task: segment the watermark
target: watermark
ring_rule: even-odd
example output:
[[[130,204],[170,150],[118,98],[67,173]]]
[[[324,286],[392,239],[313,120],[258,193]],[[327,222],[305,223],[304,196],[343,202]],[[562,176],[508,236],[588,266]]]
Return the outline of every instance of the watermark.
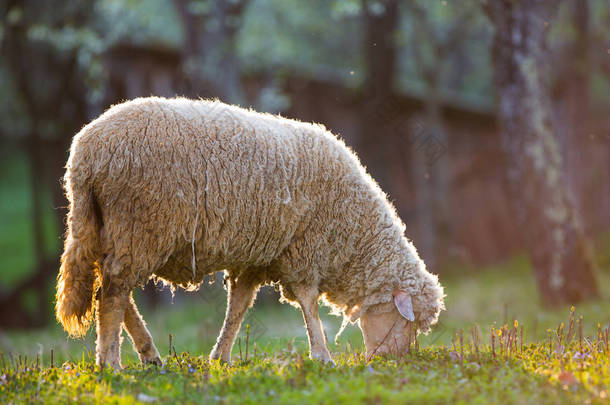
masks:
[[[442,140],[435,131],[428,126],[423,121],[416,117],[412,117],[400,122],[394,127],[394,131],[402,141],[412,148],[416,152],[423,153],[424,157],[424,161],[427,166],[432,166],[447,152],[448,148],[447,144]]]
[[[445,336],[448,330],[448,329],[443,323],[439,321],[433,328],[429,334],[428,334],[427,338],[429,345],[433,345],[437,342],[444,336]]]
[[[433,125],[427,124],[421,113],[415,114],[406,107],[401,105],[401,102],[395,97],[389,97],[375,104],[372,113],[372,118],[383,126],[387,132],[397,138],[404,148],[406,146],[415,152],[424,153],[424,161],[427,166],[433,166],[448,150],[448,146],[439,134],[438,130],[435,130]]]
[[[251,308],[247,313],[243,322],[240,334],[240,336],[246,337],[246,325],[250,326],[249,327],[249,339],[258,339],[262,337],[268,330],[264,323],[255,315],[255,311]]]

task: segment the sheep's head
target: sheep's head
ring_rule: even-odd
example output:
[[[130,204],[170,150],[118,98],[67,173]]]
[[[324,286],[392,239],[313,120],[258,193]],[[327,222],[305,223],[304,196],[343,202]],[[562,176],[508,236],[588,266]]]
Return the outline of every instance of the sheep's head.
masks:
[[[415,330],[414,326],[415,316],[411,296],[402,291],[395,291],[394,296],[393,305],[391,310],[387,312],[379,313],[372,311],[365,312],[360,318],[359,325],[362,331],[367,352],[367,356],[379,355],[387,353],[398,354],[402,353],[406,351],[410,342],[415,337]]]
[[[410,343],[415,338],[417,331],[427,333],[431,326],[437,322],[440,311],[444,308],[443,295],[443,289],[440,285],[436,276],[426,272],[421,287],[414,296],[403,290],[394,290],[392,304],[382,312],[373,310],[368,310],[361,315],[359,324],[362,331],[367,352],[367,356],[390,353],[399,355],[407,350]]]

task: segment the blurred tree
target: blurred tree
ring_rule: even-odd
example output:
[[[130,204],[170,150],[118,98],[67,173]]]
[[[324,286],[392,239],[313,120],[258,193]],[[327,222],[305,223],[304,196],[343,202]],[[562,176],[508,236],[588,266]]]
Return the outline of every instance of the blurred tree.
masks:
[[[563,173],[568,182],[571,192],[577,191],[583,182],[583,163],[581,159],[581,154],[588,134],[586,128],[590,118],[589,111],[590,94],[589,90],[590,48],[590,7],[589,0],[572,0],[568,2],[569,8],[569,17],[566,22],[572,28],[570,38],[562,42],[559,49],[554,50],[556,62],[556,78],[553,89],[557,100],[554,126],[559,136],[562,156],[564,160]],[[580,193],[572,193],[575,208],[579,211],[582,207]]]
[[[246,101],[241,79],[237,53],[237,35],[242,22],[242,18],[249,1],[245,0],[226,1],[220,0],[192,1],[186,0],[174,0],[183,24],[185,32],[185,44],[183,48],[183,69],[186,74],[193,95],[218,97],[225,102],[244,105]]]
[[[424,85],[424,113],[417,119],[422,121],[412,129],[414,135],[426,138],[423,142],[446,147],[449,141],[442,113],[443,93],[448,74],[454,67],[451,57],[462,53],[466,43],[465,38],[473,26],[472,22],[477,7],[471,2],[456,3],[411,1],[404,4],[409,21],[412,25],[411,34],[412,54],[415,68]],[[425,147],[412,147],[409,161],[417,203],[418,247],[428,266],[435,269],[438,257],[444,257],[450,235],[449,182],[449,158],[446,154],[431,162]]]
[[[305,2],[298,0],[251,0],[245,11],[242,28],[239,33],[238,50],[241,65],[250,74],[269,70],[280,76],[296,75],[325,80],[337,81],[355,86],[362,84],[362,44],[363,30],[361,14],[361,0],[312,0]]]
[[[363,76],[361,0],[312,0],[304,2],[299,0],[251,0],[245,12],[237,41],[240,68],[247,79],[256,78],[261,81],[261,88],[256,98],[249,92],[249,101],[259,109],[272,112],[284,111],[290,107],[292,101],[285,90],[297,81],[305,78],[343,84],[353,89],[361,87]]]
[[[364,104],[361,124],[360,153],[365,164],[384,190],[389,190],[389,181],[386,168],[387,156],[387,144],[382,137],[384,132],[381,128],[387,127],[395,114],[395,103],[392,97],[396,71],[396,39],[399,17],[398,0],[379,1],[375,0],[363,0],[362,7],[365,35],[363,39],[363,52],[365,56],[366,70],[363,89],[363,96]]]
[[[594,211],[608,211],[606,207],[598,205],[590,194],[608,195],[610,191],[610,181],[592,182],[591,171],[607,171],[607,162],[600,162],[598,141],[595,135],[599,130],[599,120],[600,110],[608,109],[608,95],[607,86],[601,85],[610,75],[604,80],[603,74],[604,64],[609,64],[608,52],[610,28],[610,10],[609,3],[603,4],[596,0],[570,0],[564,2],[559,10],[560,16],[551,26],[550,45],[552,50],[553,78],[552,94],[555,101],[553,123],[559,137],[564,164],[563,168],[577,211],[583,213]],[[596,229],[602,218],[596,218],[595,222],[588,221],[583,225],[587,233]],[[605,94],[605,102],[600,100],[599,93]]]
[[[58,252],[50,256],[46,256],[42,230],[41,189],[46,188],[51,190],[59,230],[63,227],[67,203],[59,180],[63,174],[70,139],[88,118],[87,110],[89,97],[95,88],[95,73],[101,70],[92,59],[98,44],[97,37],[86,25],[91,14],[91,1],[81,1],[58,5],[55,1],[8,0],[2,9],[4,30],[2,45],[2,59],[13,82],[16,93],[12,95],[21,106],[23,117],[18,117],[27,123],[22,136],[29,158],[31,170],[32,220],[34,231],[35,270],[10,292],[0,298],[0,323],[4,326],[26,326],[43,325],[51,318],[49,312],[49,282],[58,267]],[[33,296],[39,299],[34,312],[28,310],[25,296]]]
[[[548,57],[547,34],[553,2],[548,0],[496,0],[486,3],[486,10],[495,28],[494,40],[492,50],[495,82],[498,93],[502,144],[508,159],[508,183],[516,219],[521,228],[521,235],[529,252],[543,302],[550,306],[577,302],[598,296],[595,265],[590,245],[583,235],[577,212],[569,196],[562,174],[562,160],[557,140],[552,131],[550,122],[551,104],[548,79]]]

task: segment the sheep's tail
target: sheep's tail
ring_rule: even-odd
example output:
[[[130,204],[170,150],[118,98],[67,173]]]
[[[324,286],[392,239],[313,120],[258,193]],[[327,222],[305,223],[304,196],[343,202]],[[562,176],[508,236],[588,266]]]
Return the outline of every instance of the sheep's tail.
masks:
[[[67,224],[68,228],[57,282],[56,303],[56,317],[70,335],[74,337],[80,337],[85,335],[93,319],[94,309],[94,292],[97,287],[101,254],[101,241],[100,234],[102,227],[101,213],[92,189],[86,182],[82,186],[72,183],[70,168],[65,178],[66,193],[70,203]]]

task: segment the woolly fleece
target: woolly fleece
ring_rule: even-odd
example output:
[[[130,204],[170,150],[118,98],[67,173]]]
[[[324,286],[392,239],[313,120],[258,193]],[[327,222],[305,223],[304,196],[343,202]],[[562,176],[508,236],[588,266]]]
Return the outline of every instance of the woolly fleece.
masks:
[[[443,308],[443,290],[435,276],[429,273],[414,247],[404,235],[405,227],[385,195],[346,145],[322,126],[256,112],[210,100],[168,99],[154,97],[137,99],[113,106],[74,136],[65,176],[65,188],[70,204],[67,235],[57,287],[57,317],[72,335],[83,335],[91,323],[93,294],[102,272],[127,289],[146,283],[151,277],[191,290],[198,287],[206,274],[227,269],[229,277],[254,277],[262,283],[279,283],[284,301],[294,302],[291,286],[302,284],[317,286],[322,298],[348,321],[355,321],[366,311],[388,312],[392,307],[392,294],[397,288],[411,294],[416,323],[420,331],[427,332]]]

